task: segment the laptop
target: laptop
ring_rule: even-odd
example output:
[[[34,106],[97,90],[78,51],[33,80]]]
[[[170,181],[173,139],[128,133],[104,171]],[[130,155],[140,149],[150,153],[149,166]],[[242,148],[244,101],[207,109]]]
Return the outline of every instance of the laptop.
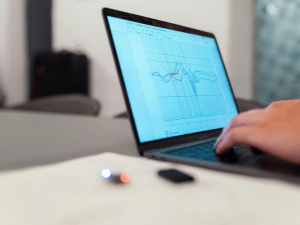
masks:
[[[120,81],[134,136],[140,155],[148,158],[191,165],[218,170],[254,176],[275,178],[299,183],[300,179],[300,166],[286,162],[261,152],[248,146],[236,146],[228,153],[217,157],[213,147],[222,130],[234,116],[236,116],[239,112],[216,38],[214,34],[141,16],[106,8],[102,12],[113,55]]]

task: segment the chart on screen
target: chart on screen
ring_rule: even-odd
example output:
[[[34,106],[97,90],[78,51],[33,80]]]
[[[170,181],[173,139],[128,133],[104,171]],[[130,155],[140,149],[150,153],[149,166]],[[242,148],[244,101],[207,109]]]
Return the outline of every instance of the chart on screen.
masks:
[[[181,42],[143,37],[143,45],[147,59],[149,68],[149,74],[152,78],[155,86],[155,91],[158,98],[164,121],[171,124],[175,121],[194,118],[201,118],[228,114],[224,99],[217,76],[213,60],[208,46],[194,45]]]

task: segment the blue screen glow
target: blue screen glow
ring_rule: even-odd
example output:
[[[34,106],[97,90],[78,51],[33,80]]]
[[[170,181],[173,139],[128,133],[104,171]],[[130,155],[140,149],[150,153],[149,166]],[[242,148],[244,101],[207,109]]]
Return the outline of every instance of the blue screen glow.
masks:
[[[152,26],[117,18],[108,16],[109,23],[122,72],[139,139],[141,143],[208,130],[223,128],[238,113],[234,101],[217,46],[215,39],[187,33]]]

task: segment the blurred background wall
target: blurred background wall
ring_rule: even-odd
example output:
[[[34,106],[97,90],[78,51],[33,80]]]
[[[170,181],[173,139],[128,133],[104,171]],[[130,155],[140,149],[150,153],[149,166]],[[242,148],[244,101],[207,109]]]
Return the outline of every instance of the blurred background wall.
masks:
[[[233,0],[187,0],[183,1],[173,0],[155,0],[149,1],[127,0],[52,0],[52,46],[55,51],[67,50],[83,52],[91,59],[91,95],[102,103],[101,117],[111,117],[126,110],[112,57],[101,13],[101,7],[109,7],[166,21],[215,33],[218,40],[221,50],[236,96],[249,99],[253,98],[253,83],[255,24],[255,1]],[[28,77],[28,56],[26,35],[26,17],[25,13],[28,0],[0,0],[0,48],[0,84],[7,98],[7,104],[12,104],[27,100],[29,91]]]
[[[254,94],[256,100],[264,104],[269,104],[274,101],[300,98],[300,13],[300,0],[257,0],[256,9],[256,34],[255,53]]]
[[[24,0],[0,0],[0,90],[5,94],[6,102],[9,104],[15,104],[27,100],[27,64],[28,66],[26,52],[27,48],[25,15],[26,1]]]

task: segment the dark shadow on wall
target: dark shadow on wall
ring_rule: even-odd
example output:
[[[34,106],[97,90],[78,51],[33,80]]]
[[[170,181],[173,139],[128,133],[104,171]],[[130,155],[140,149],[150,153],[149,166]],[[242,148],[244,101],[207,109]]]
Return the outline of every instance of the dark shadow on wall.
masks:
[[[43,51],[52,51],[52,21],[51,17],[52,5],[52,0],[27,0],[26,10],[27,38],[27,55],[29,60],[28,63],[28,68],[27,83],[29,92],[28,93],[28,99],[32,98],[31,97],[32,85],[32,81],[34,74],[34,58],[37,53]]]

